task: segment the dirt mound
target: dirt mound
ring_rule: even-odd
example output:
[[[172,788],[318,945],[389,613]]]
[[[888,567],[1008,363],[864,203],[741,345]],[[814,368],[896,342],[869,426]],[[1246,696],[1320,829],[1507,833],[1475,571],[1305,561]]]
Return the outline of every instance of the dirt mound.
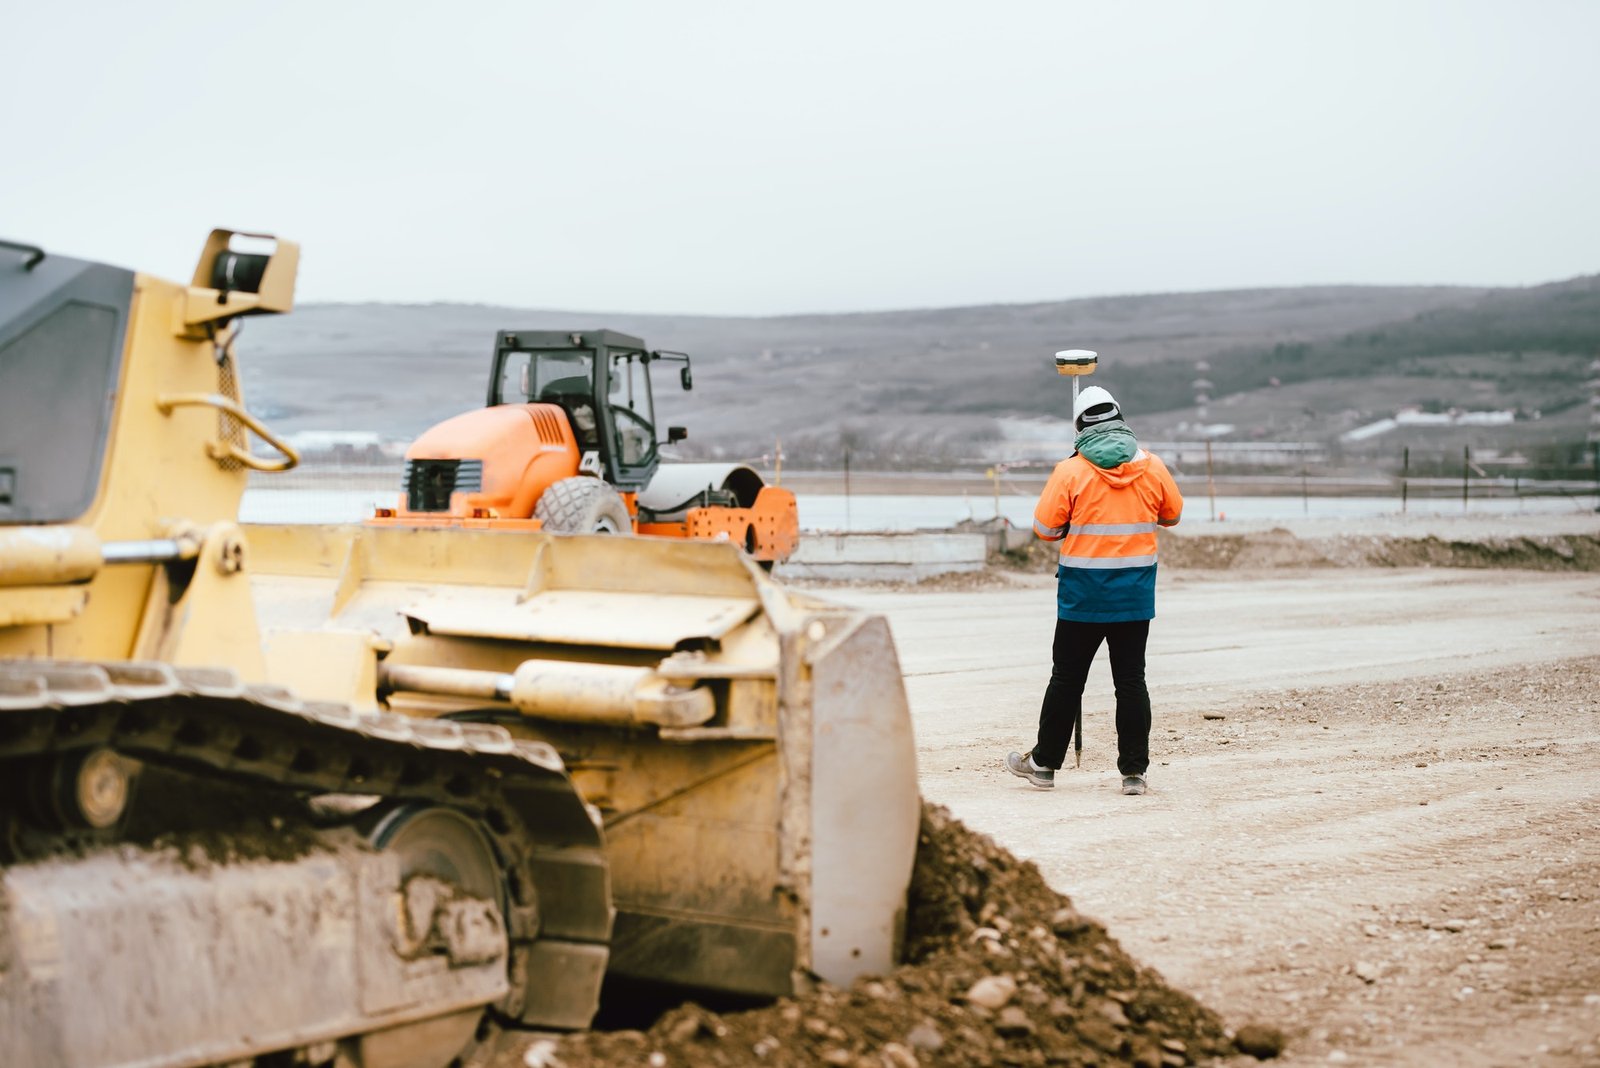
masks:
[[[1347,557],[1364,566],[1486,568],[1550,571],[1600,571],[1600,536],[1571,534],[1565,535],[1495,537],[1467,540],[1435,537],[1411,538],[1382,537],[1329,539],[1324,550],[1334,562],[1342,563]]]
[[[1300,539],[1287,529],[1275,528],[1269,531],[1239,534],[1182,535],[1164,532],[1160,539],[1160,561],[1163,565],[1180,568],[1217,569],[1265,569],[1287,567],[1295,568],[1329,566],[1333,563],[1319,548],[1315,541]]]
[[[1130,958],[1101,926],[1082,916],[1044,882],[1037,869],[962,826],[943,808],[925,805],[917,861],[909,897],[906,964],[887,976],[861,980],[847,990],[829,987],[752,1011],[719,1015],[690,1004],[665,1014],[649,1031],[593,1032],[569,1036],[550,1049],[528,1053],[526,1063],[582,1068],[605,1065],[694,1066],[847,1066],[851,1068],[913,1068],[920,1065],[1105,1065],[1180,1066],[1232,1051],[1230,1039],[1218,1017]],[[502,1068],[524,1063],[519,1055],[501,1062]]]
[[[1159,543],[1160,563],[1175,568],[1216,570],[1326,567],[1344,564],[1358,566],[1365,561],[1332,559],[1320,540],[1300,538],[1287,529],[1276,528],[1266,531],[1223,534],[1184,534],[1162,531]],[[1002,569],[1033,571],[1046,570],[1056,562],[1060,544],[1037,541],[1030,544],[991,555],[991,564]]]
[[[1252,571],[1336,567],[1437,567],[1555,571],[1600,571],[1600,535],[1579,532],[1514,535],[1475,534],[1468,537],[1441,537],[1436,535],[1362,534],[1305,535],[1278,526],[1271,529],[1230,533],[1162,531],[1160,535],[1160,562],[1165,568]],[[990,563],[996,569],[1036,572],[1053,566],[1059,546],[1040,541],[992,555]]]
[[[1449,539],[1436,536],[1342,535],[1327,537],[1300,537],[1283,528],[1265,531],[1230,534],[1199,534],[1163,533],[1160,548],[1161,564],[1175,568],[1234,570],[1323,567],[1438,567],[1556,571],[1600,571],[1600,536],[1585,534],[1562,534]]]

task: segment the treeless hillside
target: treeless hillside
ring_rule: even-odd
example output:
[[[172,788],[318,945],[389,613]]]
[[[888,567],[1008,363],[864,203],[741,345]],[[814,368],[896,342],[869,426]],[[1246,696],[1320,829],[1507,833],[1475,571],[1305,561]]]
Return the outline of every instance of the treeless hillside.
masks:
[[[1231,423],[1239,436],[1325,440],[1407,403],[1430,408],[1514,408],[1530,422],[1518,442],[1581,441],[1587,427],[1589,362],[1600,349],[1600,275],[1529,288],[1323,287],[1094,298],[1056,303],[763,318],[672,317],[456,305],[309,305],[284,318],[251,322],[242,343],[250,398],[284,430],[363,429],[404,440],[448,415],[482,404],[493,333],[504,328],[581,330],[609,327],[640,335],[652,346],[690,351],[696,359],[696,388],[685,394],[665,375],[657,399],[659,422],[689,426],[688,455],[759,456],[780,436],[792,461],[832,466],[847,441],[864,463],[896,466],[994,454],[997,416],[1064,417],[1071,391],[1053,372],[1050,356],[1059,347],[1090,347],[1102,353],[1097,382],[1115,391],[1146,432],[1177,433],[1199,421]],[[1197,376],[1213,383],[1207,414],[1193,407]]]
[[[493,333],[505,328],[578,330],[609,327],[637,334],[653,346],[686,350],[696,358],[696,389],[686,395],[669,382],[657,400],[661,421],[689,425],[692,446],[747,450],[780,435],[797,450],[808,440],[834,442],[843,434],[921,447],[991,435],[994,415],[1060,412],[1067,394],[1051,368],[1051,355],[1061,347],[1091,347],[1102,352],[1101,382],[1113,389],[1130,390],[1156,366],[1188,386],[1194,361],[1252,346],[1314,342],[1383,323],[1469,305],[1486,291],[1459,287],[1317,287],[1094,298],[1053,303],[763,318],[677,317],[456,305],[304,305],[288,317],[250,322],[241,341],[250,396],[283,430],[332,429],[366,430],[407,438],[443,417],[482,404]]]

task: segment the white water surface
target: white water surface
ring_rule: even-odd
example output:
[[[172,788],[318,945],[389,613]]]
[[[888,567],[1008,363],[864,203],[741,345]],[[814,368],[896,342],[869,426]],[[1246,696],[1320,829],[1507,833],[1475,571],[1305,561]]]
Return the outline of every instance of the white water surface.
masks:
[[[943,529],[967,519],[982,521],[995,517],[995,499],[986,495],[883,495],[797,494],[801,529],[816,531],[902,531],[926,528]],[[397,495],[393,491],[333,489],[250,489],[244,496],[240,520],[250,523],[353,523],[369,518],[377,506],[393,507]],[[1289,520],[1303,518],[1356,518],[1399,515],[1401,503],[1394,497],[1241,496],[1215,498],[1216,520]],[[1465,508],[1459,498],[1411,499],[1407,505],[1408,515],[1483,516],[1574,513],[1595,507],[1593,497],[1528,497],[1471,499]],[[999,501],[999,513],[1016,526],[1031,527],[1034,498],[1004,495]],[[1208,497],[1191,495],[1186,501],[1184,521],[1189,524],[1210,522],[1214,511]]]

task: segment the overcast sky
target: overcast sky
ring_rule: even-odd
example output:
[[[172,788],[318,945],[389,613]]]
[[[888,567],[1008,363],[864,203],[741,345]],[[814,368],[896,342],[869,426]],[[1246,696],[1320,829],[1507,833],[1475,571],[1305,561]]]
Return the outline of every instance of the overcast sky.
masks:
[[[1148,3],[596,2],[26,3],[8,4],[0,76],[0,235],[184,279],[210,226],[267,229],[303,242],[300,300],[467,301],[570,309],[755,314],[1050,300],[1098,294],[1330,283],[1531,284],[1600,269],[1600,4],[1588,0]]]

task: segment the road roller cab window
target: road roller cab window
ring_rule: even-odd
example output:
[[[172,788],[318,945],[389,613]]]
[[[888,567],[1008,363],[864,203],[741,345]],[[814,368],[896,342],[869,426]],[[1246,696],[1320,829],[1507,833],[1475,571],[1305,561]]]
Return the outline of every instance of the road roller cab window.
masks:
[[[590,395],[594,353],[590,349],[560,349],[556,350],[520,350],[504,352],[495,393],[490,399],[492,404],[542,402],[557,402],[557,396]]]
[[[654,462],[656,449],[653,406],[646,354],[642,352],[612,350],[609,405],[613,416],[618,446],[618,460],[623,465],[646,465]]]

